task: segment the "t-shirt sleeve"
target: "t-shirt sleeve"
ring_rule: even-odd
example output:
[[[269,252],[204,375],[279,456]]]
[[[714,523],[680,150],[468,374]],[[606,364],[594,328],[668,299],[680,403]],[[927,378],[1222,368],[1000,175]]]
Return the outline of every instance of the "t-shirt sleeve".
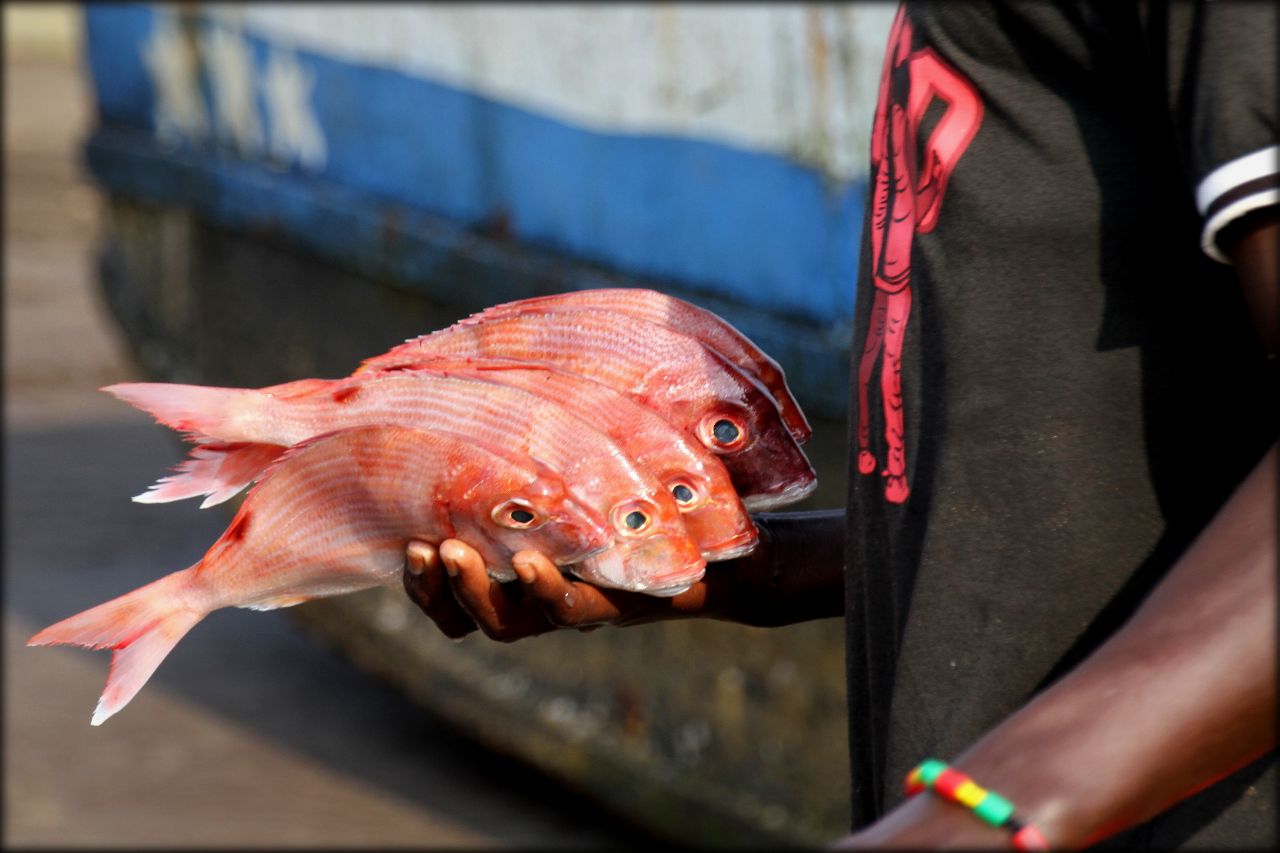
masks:
[[[1186,73],[1179,112],[1198,209],[1202,217],[1202,249],[1217,261],[1229,262],[1217,242],[1223,228],[1246,213],[1280,202],[1280,147],[1277,143],[1277,3],[1233,0],[1200,0],[1189,37]]]

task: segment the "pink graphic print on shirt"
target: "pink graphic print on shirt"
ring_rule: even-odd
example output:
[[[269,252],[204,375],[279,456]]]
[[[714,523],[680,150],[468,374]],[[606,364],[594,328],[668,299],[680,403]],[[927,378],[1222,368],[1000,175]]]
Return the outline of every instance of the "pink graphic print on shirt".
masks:
[[[870,242],[874,292],[868,328],[858,370],[858,471],[865,476],[874,473],[878,463],[870,448],[868,392],[876,362],[880,360],[880,379],[887,457],[883,471],[885,500],[903,504],[910,492],[906,474],[901,376],[901,359],[911,304],[910,266],[914,234],[931,232],[936,225],[950,175],[976,133],[984,111],[975,87],[928,47],[912,50],[913,27],[900,7],[890,33],[871,138],[872,222]],[[945,108],[923,146],[919,140],[920,123],[934,99],[945,101]]]

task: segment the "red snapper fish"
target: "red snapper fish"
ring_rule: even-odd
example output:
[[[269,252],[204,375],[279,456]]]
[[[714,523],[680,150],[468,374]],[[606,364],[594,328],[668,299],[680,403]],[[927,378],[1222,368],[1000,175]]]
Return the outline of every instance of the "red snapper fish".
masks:
[[[413,373],[456,377],[517,387],[559,404],[572,401],[571,412],[617,442],[638,467],[654,475],[671,494],[680,511],[683,523],[707,562],[737,558],[755,549],[759,536],[720,459],[646,407],[601,383],[554,367],[506,359],[478,359],[441,357],[424,361]],[[178,474],[166,478],[135,500],[155,503],[208,494],[204,506],[229,498],[248,485],[282,448],[272,444],[261,445],[244,443],[199,444]],[[304,380],[261,390],[273,394],[332,393],[339,384],[336,380]]]
[[[272,452],[252,445],[288,446],[331,430],[376,423],[446,429],[525,454],[560,474],[576,500],[599,513],[612,527],[615,545],[571,567],[571,572],[596,585],[662,596],[678,595],[703,576],[705,561],[685,528],[675,499],[653,476],[637,467],[621,446],[555,402],[514,386],[416,371],[356,376],[338,380],[308,379],[262,389],[223,388],[162,383],[122,383],[102,389],[147,412],[163,424],[251,454]],[[247,469],[204,446],[209,458],[187,460],[178,478],[156,484],[157,500],[163,500],[170,485],[180,493],[226,487],[217,477],[222,468]],[[193,483],[208,475],[214,478],[205,484]],[[512,574],[495,574],[499,580],[511,580]]]
[[[749,376],[758,380],[771,394],[777,403],[784,423],[799,444],[807,443],[811,435],[811,427],[786,383],[784,371],[775,361],[729,323],[711,311],[662,292],[640,288],[602,288],[567,292],[533,297],[495,305],[468,317],[463,323],[482,322],[503,316],[510,316],[529,311],[552,311],[564,309],[583,309],[604,310],[645,320],[691,336],[714,349]]]
[[[596,380],[632,397],[693,437],[722,459],[745,505],[750,511],[770,509],[802,499],[816,487],[816,473],[782,421],[777,403],[762,385],[728,362],[721,354],[692,337],[632,316],[623,323],[606,311],[565,309],[552,312],[528,312],[472,323],[464,322],[409,341],[363,363],[355,375],[414,367],[430,356],[501,357],[554,365]]]
[[[43,629],[28,641],[29,646],[71,644],[114,651],[107,682],[91,721],[96,727],[129,702],[181,638],[211,611],[230,606],[262,610],[290,606],[312,598],[344,594],[381,585],[399,588],[405,547],[412,538],[436,543],[455,536],[474,546],[492,566],[509,566],[513,554],[526,548],[541,551],[559,565],[568,565],[609,547],[613,535],[602,518],[570,497],[562,477],[533,460],[448,432],[380,425],[359,427],[319,436],[287,451],[252,489],[227,529],[196,564]]]
[[[722,460],[648,408],[610,387],[583,376],[551,366],[504,359],[442,357],[425,361],[415,369],[467,377],[510,385],[571,406],[573,412],[619,443],[639,466],[655,475],[676,500],[686,527],[708,561],[722,561],[749,554],[758,542],[758,533],[732,483]]]

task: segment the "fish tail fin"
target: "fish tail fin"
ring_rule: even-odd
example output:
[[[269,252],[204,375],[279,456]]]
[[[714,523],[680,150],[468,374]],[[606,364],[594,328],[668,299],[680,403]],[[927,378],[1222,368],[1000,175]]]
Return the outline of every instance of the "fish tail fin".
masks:
[[[102,694],[90,724],[97,726],[120,710],[134,697],[181,638],[206,615],[205,611],[191,608],[184,603],[181,593],[195,567],[173,574],[47,627],[28,640],[27,646],[68,644],[94,648],[111,648],[113,653],[109,674]]]
[[[287,449],[282,445],[242,442],[210,442],[197,445],[185,460],[174,469],[175,473],[160,479],[147,490],[133,498],[134,502],[151,504],[170,502],[203,495],[207,496],[200,506],[206,508],[230,499],[262,474],[265,469]]]
[[[171,383],[117,383],[99,389],[151,415],[159,422],[173,429],[198,437],[205,436],[222,441],[252,441],[254,437],[244,435],[238,424],[239,416],[245,413],[261,395],[256,389],[210,387]]]

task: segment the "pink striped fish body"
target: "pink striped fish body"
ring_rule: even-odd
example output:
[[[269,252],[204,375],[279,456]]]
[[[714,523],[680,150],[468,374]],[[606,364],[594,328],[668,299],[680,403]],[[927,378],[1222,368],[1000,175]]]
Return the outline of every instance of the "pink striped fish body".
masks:
[[[491,445],[530,456],[560,474],[577,502],[598,512],[612,526],[616,545],[572,567],[572,572],[597,585],[659,595],[674,595],[698,580],[705,569],[705,561],[684,527],[676,501],[653,476],[639,469],[619,445],[557,403],[519,388],[462,377],[399,372],[385,375],[363,375],[309,386],[298,393],[153,383],[124,383],[103,389],[148,412],[168,426],[222,442],[290,445],[331,430],[376,423],[448,429]]]
[[[734,489],[724,465],[709,451],[646,407],[601,383],[546,365],[537,365],[513,360],[440,358],[432,360],[414,371],[500,383],[525,390],[558,403],[572,400],[572,413],[617,442],[639,468],[653,475],[674,497],[686,528],[707,561],[732,559],[750,552],[759,540],[755,526]],[[174,475],[163,478],[150,491],[135,498],[138,502],[156,503],[209,494],[202,507],[224,500],[244,489],[283,449],[279,445],[205,441],[199,444]],[[333,380],[307,380],[304,393],[334,392],[336,384]],[[281,399],[300,395],[293,383],[259,390]]]
[[[777,402],[784,422],[798,444],[804,444],[811,437],[811,427],[788,386],[781,366],[732,325],[711,311],[665,293],[644,288],[602,288],[543,295],[492,306],[467,318],[463,323],[483,322],[499,317],[516,315],[527,311],[550,312],[566,309],[604,310],[645,320],[694,337],[719,352],[724,358],[761,383]]]
[[[438,358],[423,361],[416,371],[466,377],[518,387],[563,405],[568,400],[574,413],[617,442],[640,468],[654,475],[675,499],[686,527],[707,561],[717,561],[741,557],[755,548],[759,535],[719,458],[650,409],[606,385],[577,374],[550,366],[508,359]]]
[[[636,317],[623,322],[606,312],[587,310],[560,310],[553,312],[527,312],[477,323],[458,324],[410,341],[364,362],[356,374],[413,367],[429,356],[500,357],[550,364],[606,384],[647,406],[721,457],[748,510],[769,509],[804,498],[816,485],[815,471],[781,420],[777,404],[762,386],[697,339]]]
[[[367,426],[321,436],[286,453],[251,491],[230,525],[197,564],[46,628],[31,639],[27,645],[73,644],[114,650],[111,671],[92,723],[96,726],[123,707],[138,692],[174,645],[208,613],[226,606],[271,610],[317,597],[337,595],[381,585],[399,586],[406,542],[416,537],[437,543],[451,536],[464,536],[493,566],[508,566],[515,551],[533,547],[563,565],[608,546],[611,536],[598,517],[568,497],[563,481],[548,469],[447,432],[388,426]]]

